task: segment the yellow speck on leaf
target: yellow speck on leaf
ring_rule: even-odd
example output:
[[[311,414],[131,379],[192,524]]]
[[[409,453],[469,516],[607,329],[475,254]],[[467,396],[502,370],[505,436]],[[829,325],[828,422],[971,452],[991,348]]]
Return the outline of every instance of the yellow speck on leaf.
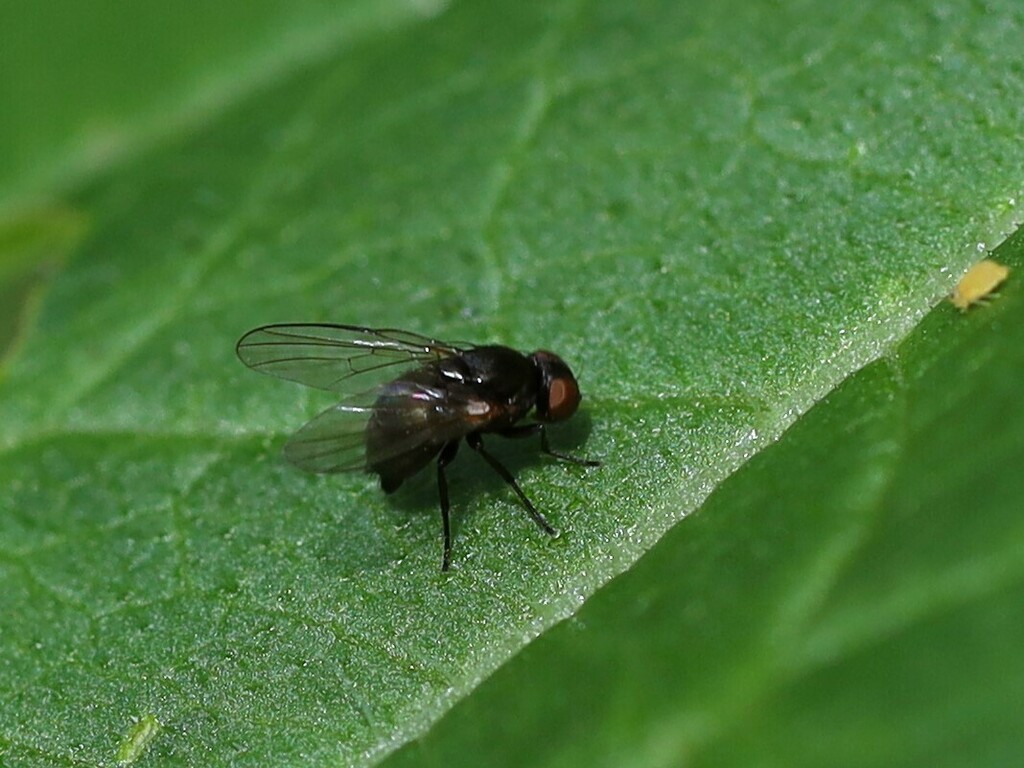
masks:
[[[985,259],[973,265],[963,276],[953,290],[949,300],[961,311],[966,311],[971,305],[984,302],[1002,282],[1006,280],[1010,272],[1009,268],[990,259]]]

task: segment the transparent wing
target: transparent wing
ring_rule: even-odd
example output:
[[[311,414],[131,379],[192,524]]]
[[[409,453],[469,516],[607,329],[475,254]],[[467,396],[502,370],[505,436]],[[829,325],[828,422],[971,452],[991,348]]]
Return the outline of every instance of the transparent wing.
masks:
[[[395,329],[376,329],[344,325],[322,324],[277,324],[260,327],[245,334],[236,344],[236,351],[241,361],[254,370],[316,388],[336,392],[366,392],[400,375],[405,369],[458,354],[462,348],[412,333]]]
[[[440,389],[410,382],[389,385],[387,404],[372,400],[374,393],[352,397],[318,414],[290,438],[283,451],[288,461],[306,471],[318,473],[331,473],[366,470],[366,427],[369,419],[375,412],[381,419],[404,422],[409,427],[399,436],[392,437],[386,445],[377,449],[375,460],[385,461],[428,444],[442,445],[447,442],[459,439],[477,428],[492,416],[492,405],[474,395],[471,389],[461,387]]]
[[[284,455],[289,462],[306,471],[318,473],[329,473],[362,470],[366,468],[365,453],[365,428],[372,409],[339,404],[320,413],[306,424],[291,437],[284,447]]]

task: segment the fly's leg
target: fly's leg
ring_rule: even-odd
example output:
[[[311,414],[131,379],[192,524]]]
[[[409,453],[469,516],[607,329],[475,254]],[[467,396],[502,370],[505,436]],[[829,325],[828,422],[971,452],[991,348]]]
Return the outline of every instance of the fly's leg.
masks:
[[[468,445],[482,456],[497,473],[515,492],[536,524],[551,536],[557,536],[558,532],[550,525],[543,515],[539,512],[521,489],[509,470],[484,448],[481,436],[477,433],[472,433],[466,437]]]
[[[601,465],[600,461],[585,459],[565,454],[554,450],[549,446],[545,425],[541,423],[533,423],[510,427],[497,433],[504,437],[517,439],[539,434],[541,443],[541,452],[563,461],[581,466],[596,467]]]
[[[446,444],[438,456],[437,463],[437,476],[440,506],[443,529],[443,549],[442,572],[449,570],[451,563],[451,536],[449,511],[450,507],[449,501],[448,486],[445,473],[445,467],[455,458],[459,445],[458,441],[453,441]]]

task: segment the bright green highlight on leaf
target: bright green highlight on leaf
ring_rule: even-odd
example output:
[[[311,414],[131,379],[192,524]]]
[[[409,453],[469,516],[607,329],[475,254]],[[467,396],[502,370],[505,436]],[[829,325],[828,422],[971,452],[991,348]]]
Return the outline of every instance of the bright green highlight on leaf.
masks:
[[[8,763],[58,767],[109,762],[128,715],[157,711],[164,727],[144,757],[152,765],[372,765],[432,729],[454,705],[491,708],[481,682],[512,659],[518,666],[558,639],[535,641],[635,564],[669,532],[686,554],[620,600],[684,612],[650,654],[620,625],[573,650],[598,730],[559,722],[557,705],[581,700],[527,675],[508,727],[511,754],[564,765],[603,746],[610,755],[719,755],[744,728],[763,741],[821,726],[889,699],[884,676],[842,666],[848,678],[810,672],[847,662],[879,632],[866,605],[897,630],[908,606],[928,617],[931,584],[962,600],[959,578],[986,592],[985,557],[1004,562],[1013,598],[1013,520],[1004,501],[987,517],[948,512],[935,524],[889,489],[930,490],[939,423],[899,404],[909,393],[915,343],[903,342],[938,302],[924,342],[953,349],[951,335],[1012,314],[1013,275],[996,304],[962,316],[943,300],[962,271],[1010,228],[1021,190],[1022,23],[1016,3],[755,4],[751,3],[458,2],[363,25],[308,57],[306,39],[274,41],[294,55],[267,76],[267,59],[223,36],[241,74],[231,98],[189,113],[182,80],[143,68],[147,89],[169,103],[120,103],[117,123],[136,150],[52,193],[90,224],[5,367],[0,399],[0,756]],[[550,541],[470,451],[452,465],[455,569],[442,576],[436,489],[429,471],[389,498],[366,475],[306,476],[282,463],[279,446],[332,398],[252,374],[234,358],[233,343],[252,326],[283,321],[329,321],[400,327],[445,338],[555,350],[576,372],[584,397],[581,413],[551,435],[553,447],[604,461],[596,471],[545,462],[531,443],[487,441],[563,536]],[[903,741],[922,755],[944,722],[993,718],[975,695],[948,695],[943,715],[869,732],[883,758]],[[800,416],[868,363],[875,384],[862,412],[846,404],[832,425],[850,444]],[[741,493],[718,487],[791,426],[808,434],[806,445]],[[961,487],[994,488],[1010,470],[1008,447],[985,473],[969,464],[948,477]],[[1017,352],[982,346],[948,370],[1006,371]],[[970,419],[971,404],[951,385],[964,376],[934,384],[935,412]],[[1016,640],[1020,633],[979,601],[979,633]],[[988,445],[1014,446],[1013,420],[986,418]],[[953,620],[921,633],[941,655],[946,630],[961,639],[972,624]],[[224,76],[224,57],[200,55],[195,81]],[[605,658],[630,659],[635,676],[604,682]],[[898,556],[917,533],[934,546],[905,567]],[[277,13],[245,21],[269,31],[303,27]],[[966,545],[975,558],[949,578],[950,550]],[[483,740],[500,744],[488,711],[470,729]],[[36,163],[10,177],[28,189],[47,174]],[[103,82],[111,68],[86,56],[77,71]],[[56,164],[69,149],[51,138],[34,146]],[[1014,654],[994,645],[988,657],[1014,677]],[[532,711],[553,716],[545,732],[525,727]],[[153,111],[170,126],[153,142]],[[848,574],[866,543],[876,555]],[[909,452],[894,428],[919,437]],[[716,494],[692,522],[676,524]],[[993,325],[991,341],[1016,338]]]
[[[124,765],[130,765],[140,758],[160,730],[161,724],[153,714],[146,714],[133,725],[119,747],[117,754],[118,763]]]
[[[3,360],[16,340],[19,331],[27,325],[33,308],[46,285],[85,236],[87,225],[84,215],[61,206],[36,209],[0,220],[0,376],[3,369]]]
[[[87,221],[81,213],[64,207],[49,207],[30,210],[19,215],[0,220],[0,284],[10,281],[18,275],[33,268],[38,268],[57,262],[62,263],[68,254],[81,243],[87,229]]]

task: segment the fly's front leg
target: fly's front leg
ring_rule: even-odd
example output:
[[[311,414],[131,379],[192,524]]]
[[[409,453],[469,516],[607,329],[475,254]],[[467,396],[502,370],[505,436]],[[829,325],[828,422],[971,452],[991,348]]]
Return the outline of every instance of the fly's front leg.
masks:
[[[446,443],[437,458],[437,476],[440,505],[443,528],[443,549],[442,572],[449,570],[451,562],[451,538],[449,508],[450,510],[448,487],[444,468],[455,458],[459,445],[458,441]]]
[[[499,475],[515,492],[536,524],[551,536],[558,536],[557,532],[534,506],[522,490],[508,469],[497,460],[494,456],[484,449],[482,439],[478,432],[466,436],[467,442],[471,448],[478,452]]]
[[[549,446],[545,425],[541,423],[533,423],[513,426],[496,433],[504,437],[517,439],[539,434],[542,452],[560,460],[582,466],[594,467],[602,465],[600,461],[585,459],[555,451]]]

